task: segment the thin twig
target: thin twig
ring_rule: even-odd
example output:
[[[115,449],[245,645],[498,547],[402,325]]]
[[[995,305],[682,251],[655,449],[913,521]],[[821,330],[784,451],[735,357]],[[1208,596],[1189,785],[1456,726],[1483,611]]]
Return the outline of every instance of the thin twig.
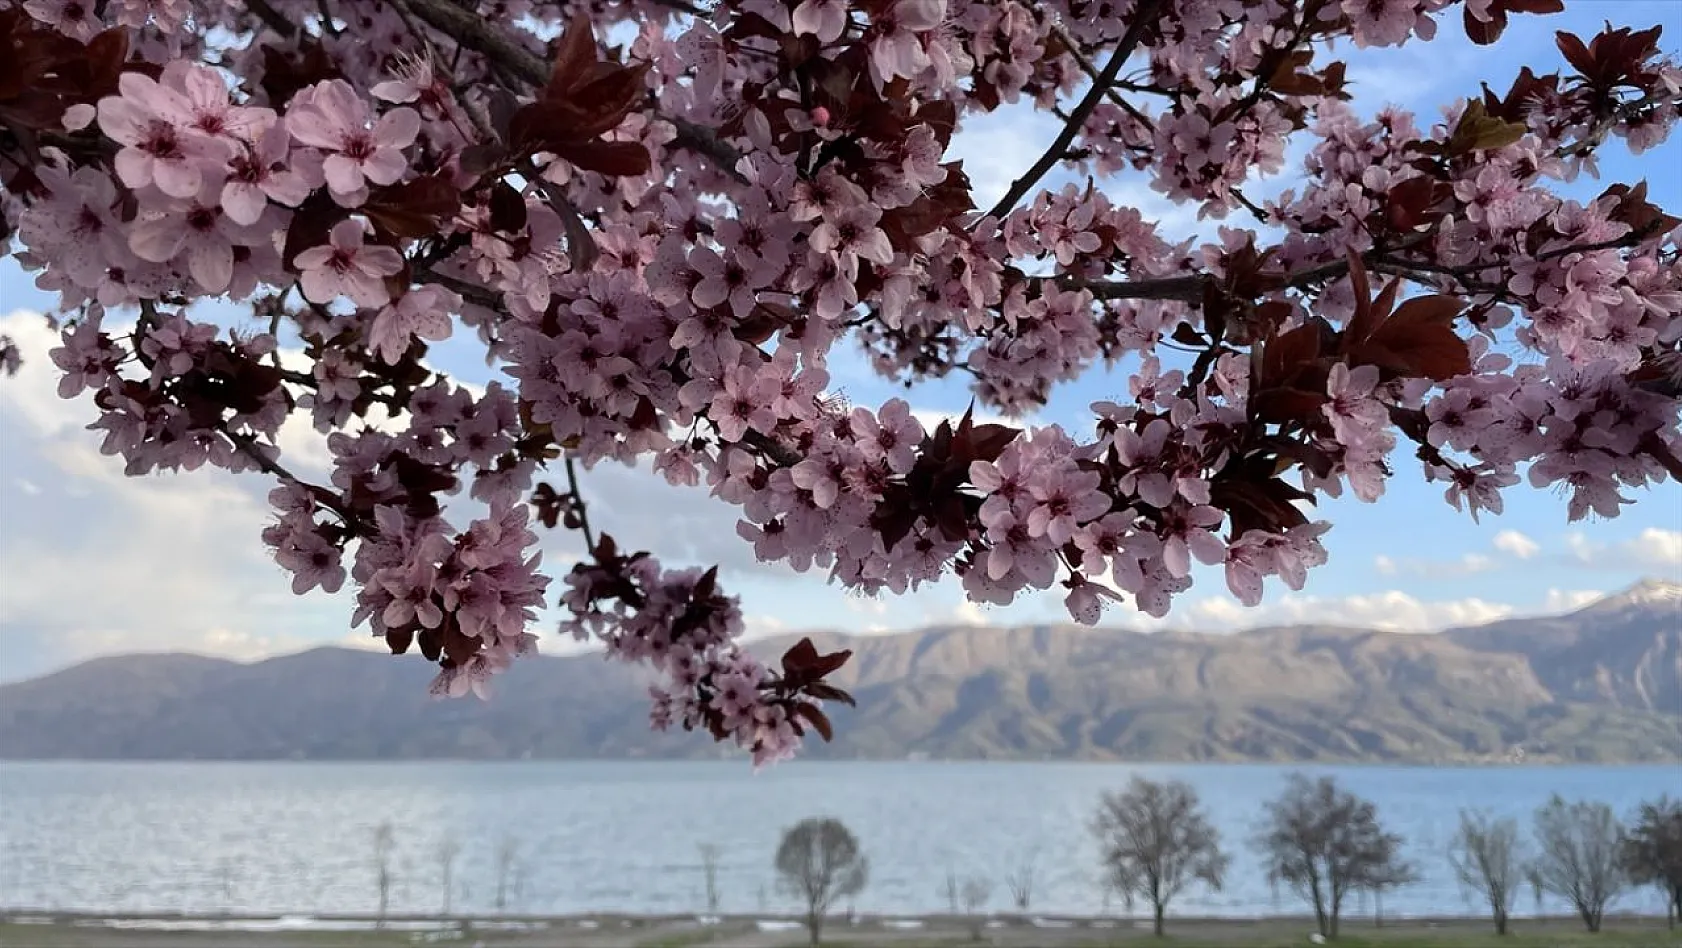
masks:
[[[581,530],[585,538],[588,551],[593,555],[598,547],[588,517],[586,504],[582,496],[573,456],[569,454],[565,460],[565,465],[569,487],[569,493],[579,520]]]
[[[299,28],[271,5],[267,0],[246,0],[246,8],[255,15],[266,25],[284,38],[289,39],[297,35]]]
[[[1135,11],[1133,19],[1103,71],[1094,78],[1086,95],[1077,105],[1057,137],[1028,171],[1014,182],[1007,192],[986,216],[997,219],[1005,216],[1040,179],[1061,161],[1086,119],[1104,99],[1110,87],[1142,38],[1148,21],[1153,19],[1161,0],[1144,0]]]
[[[1077,42],[1060,23],[1052,23],[1051,32],[1059,38],[1079,67],[1093,83],[1098,83],[1101,75],[1095,64],[1082,53]],[[1148,127],[1155,125],[1150,118],[1122,97],[1113,80],[1106,88],[1108,100]],[[1058,116],[1068,122],[1066,113]]]

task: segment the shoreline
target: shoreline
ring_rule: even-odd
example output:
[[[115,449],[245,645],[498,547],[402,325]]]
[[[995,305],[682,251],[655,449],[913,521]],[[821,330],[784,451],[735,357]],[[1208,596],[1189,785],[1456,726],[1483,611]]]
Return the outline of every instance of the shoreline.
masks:
[[[386,914],[384,924],[451,926],[546,925],[553,927],[652,927],[689,924],[705,927],[727,927],[762,923],[803,925],[802,914],[767,912],[717,914],[597,912],[555,915],[535,914]],[[257,923],[312,922],[325,927],[340,923],[356,928],[381,923],[378,915],[299,912],[112,912],[0,908],[0,925],[111,923]],[[1002,912],[971,915],[941,913],[828,915],[826,924],[835,927],[893,927],[910,923],[930,928],[969,926],[979,921],[1002,927],[1111,929],[1149,923],[1148,909],[1141,907],[1132,914],[1088,915]],[[1463,912],[1435,914],[1384,913],[1382,926],[1375,926],[1373,913],[1346,910],[1342,917],[1346,927],[1420,929],[1490,924],[1489,916]],[[1169,924],[1242,927],[1294,924],[1314,925],[1314,916],[1309,912],[1232,915],[1170,914]],[[1513,927],[1582,924],[1577,915],[1561,912],[1542,915],[1511,914]],[[1607,910],[1604,921],[1609,928],[1620,922],[1664,926],[1667,918],[1661,913]]]
[[[9,948],[402,948],[428,944],[467,948],[807,948],[807,934],[800,922],[786,915],[595,915],[470,917],[390,916],[381,927],[374,916],[118,914],[108,913],[27,913],[0,909],[0,945]],[[968,918],[950,915],[830,917],[823,928],[823,948],[1144,948],[1168,944],[1180,948],[1459,948],[1679,948],[1682,931],[1668,928],[1663,916],[1608,915],[1602,932],[1588,935],[1579,919],[1557,915],[1513,920],[1510,935],[1496,936],[1489,918],[1460,914],[1415,919],[1389,918],[1378,928],[1370,915],[1344,915],[1339,938],[1328,943],[1314,935],[1314,920],[1302,914],[1233,919],[1170,915],[1165,939],[1157,938],[1145,917],[1009,916]]]

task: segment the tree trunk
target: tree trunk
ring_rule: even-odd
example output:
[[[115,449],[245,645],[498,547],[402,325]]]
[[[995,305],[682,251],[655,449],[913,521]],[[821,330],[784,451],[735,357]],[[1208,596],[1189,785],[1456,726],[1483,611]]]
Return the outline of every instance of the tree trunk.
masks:
[[[1382,889],[1374,889],[1375,909],[1375,927],[1382,928],[1383,922]]]
[[[1584,906],[1580,908],[1580,914],[1585,924],[1587,931],[1591,933],[1596,933],[1600,930],[1601,916],[1600,911],[1588,906]]]
[[[1503,936],[1508,933],[1508,915],[1503,909],[1497,908],[1494,915],[1494,921],[1497,934]]]
[[[1313,901],[1318,930],[1321,935],[1328,938],[1333,937],[1333,932],[1328,924],[1328,917],[1322,895],[1317,885],[1313,891]]]
[[[1153,930],[1156,936],[1163,936],[1165,933],[1165,907],[1163,903],[1159,901],[1154,904]]]
[[[815,948],[820,945],[820,939],[823,920],[822,914],[815,911],[809,911],[807,918],[807,926],[809,930],[810,938],[810,944]]]

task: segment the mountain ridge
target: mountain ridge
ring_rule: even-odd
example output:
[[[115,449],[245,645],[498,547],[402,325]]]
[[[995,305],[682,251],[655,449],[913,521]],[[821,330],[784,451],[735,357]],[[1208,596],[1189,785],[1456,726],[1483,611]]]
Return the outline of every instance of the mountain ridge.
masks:
[[[858,708],[831,707],[836,743],[808,742],[812,757],[1233,761],[1420,762],[1535,761],[1682,761],[1682,585],[1641,583],[1574,612],[1419,634],[1323,625],[1275,626],[1236,634],[1119,632],[1058,625],[939,627],[879,637],[813,632],[820,649],[852,648],[854,657],[834,680],[857,695]],[[429,665],[367,651],[326,647],[249,663],[175,653],[98,659],[27,681],[0,686],[0,759],[430,759],[713,757],[727,753],[699,735],[650,733],[644,678],[638,670],[591,655],[532,658],[503,675],[490,702],[426,700]],[[797,636],[751,642],[754,651],[772,658]]]

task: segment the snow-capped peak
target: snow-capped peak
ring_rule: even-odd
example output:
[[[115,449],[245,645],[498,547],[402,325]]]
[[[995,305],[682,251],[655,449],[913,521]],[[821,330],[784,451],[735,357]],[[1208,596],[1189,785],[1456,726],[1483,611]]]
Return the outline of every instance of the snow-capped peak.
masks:
[[[1682,608],[1682,584],[1655,578],[1644,579],[1622,591],[1609,595],[1587,606],[1584,611],[1605,611],[1620,610],[1635,607],[1663,607]]]

